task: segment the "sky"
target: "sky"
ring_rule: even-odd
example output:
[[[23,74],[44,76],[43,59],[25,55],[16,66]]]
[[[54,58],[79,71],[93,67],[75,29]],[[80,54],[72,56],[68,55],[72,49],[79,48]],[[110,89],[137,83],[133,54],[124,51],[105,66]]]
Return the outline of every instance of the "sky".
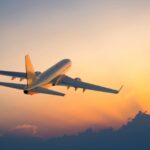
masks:
[[[150,91],[149,84],[150,86],[150,47],[149,43],[150,37],[150,2],[146,0],[141,1],[139,0],[75,0],[42,0],[0,0],[0,70],[25,71],[24,57],[27,53],[30,55],[36,71],[43,71],[62,59],[67,58],[72,59],[72,68],[66,73],[74,78],[79,77],[84,81],[100,85],[117,89],[123,84],[124,86],[120,94],[116,95],[91,91],[87,91],[83,94],[81,88],[76,91],[72,88],[69,90],[63,87],[54,87],[53,89],[66,93],[65,98],[48,95],[36,95],[32,96],[24,95],[22,91],[0,87],[0,134],[20,132],[24,134],[28,131],[32,135],[44,137],[55,136],[66,134],[73,134],[88,128],[92,128],[95,130],[108,127],[118,128],[127,122],[129,118],[134,117],[138,110],[146,111],[150,111],[149,95]],[[11,78],[0,76],[0,81],[13,82],[18,83],[20,80],[11,81]]]

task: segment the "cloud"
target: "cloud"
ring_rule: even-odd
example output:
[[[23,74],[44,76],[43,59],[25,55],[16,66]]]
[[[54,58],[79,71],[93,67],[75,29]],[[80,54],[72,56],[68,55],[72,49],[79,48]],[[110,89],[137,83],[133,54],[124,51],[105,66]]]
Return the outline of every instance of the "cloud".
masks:
[[[1,149],[10,150],[18,150],[22,149],[26,150],[33,149],[37,150],[50,149],[61,150],[59,149],[72,150],[80,149],[84,150],[91,149],[97,150],[102,149],[108,150],[112,149],[119,150],[134,150],[132,149],[140,150],[142,149],[149,150],[150,148],[149,140],[150,136],[150,115],[144,113],[140,111],[136,115],[136,116],[125,125],[121,127],[121,128],[117,130],[113,130],[112,128],[109,128],[95,132],[91,129],[88,129],[75,135],[65,135],[61,137],[56,138],[51,138],[51,137],[44,140],[41,138],[33,137],[29,138],[19,137],[10,137],[8,136],[3,138],[2,136],[0,139],[0,143]],[[36,127],[37,126],[24,124],[25,125],[20,125],[16,126],[15,130],[21,129],[32,128]]]
[[[36,135],[38,128],[37,126],[29,124],[21,124],[23,125],[18,125],[9,132],[14,135],[27,136],[32,136]]]

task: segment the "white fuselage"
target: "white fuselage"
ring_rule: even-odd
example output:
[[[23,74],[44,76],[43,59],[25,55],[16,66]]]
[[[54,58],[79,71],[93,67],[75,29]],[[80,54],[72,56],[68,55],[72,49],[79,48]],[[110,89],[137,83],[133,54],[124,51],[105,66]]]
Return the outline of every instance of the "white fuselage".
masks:
[[[27,90],[31,90],[37,87],[38,87],[48,84],[53,80],[61,75],[63,75],[71,66],[71,61],[68,59],[63,59],[63,60],[59,62],[44,72],[39,76],[38,77],[36,81],[29,87],[28,86]]]

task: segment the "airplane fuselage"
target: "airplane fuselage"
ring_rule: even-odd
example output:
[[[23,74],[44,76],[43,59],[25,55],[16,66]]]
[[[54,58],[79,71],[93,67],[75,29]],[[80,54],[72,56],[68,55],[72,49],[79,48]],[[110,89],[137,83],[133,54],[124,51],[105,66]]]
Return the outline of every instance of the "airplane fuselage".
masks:
[[[37,87],[42,86],[48,84],[50,84],[50,82],[61,75],[65,74],[71,66],[71,60],[67,59],[63,59],[63,60],[57,63],[53,66],[49,68],[49,69],[43,72],[42,74],[38,76],[36,81],[32,84],[33,85],[29,87],[25,90],[31,90]]]

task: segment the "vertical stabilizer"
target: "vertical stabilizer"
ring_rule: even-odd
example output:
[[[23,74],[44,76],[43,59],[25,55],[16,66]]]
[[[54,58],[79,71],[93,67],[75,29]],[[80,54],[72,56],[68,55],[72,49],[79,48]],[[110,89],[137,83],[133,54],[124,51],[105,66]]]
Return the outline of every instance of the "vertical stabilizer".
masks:
[[[34,70],[34,69],[31,62],[30,57],[29,55],[26,55],[25,58],[26,69],[27,79],[27,85],[28,87],[32,85],[36,80],[36,76]]]

